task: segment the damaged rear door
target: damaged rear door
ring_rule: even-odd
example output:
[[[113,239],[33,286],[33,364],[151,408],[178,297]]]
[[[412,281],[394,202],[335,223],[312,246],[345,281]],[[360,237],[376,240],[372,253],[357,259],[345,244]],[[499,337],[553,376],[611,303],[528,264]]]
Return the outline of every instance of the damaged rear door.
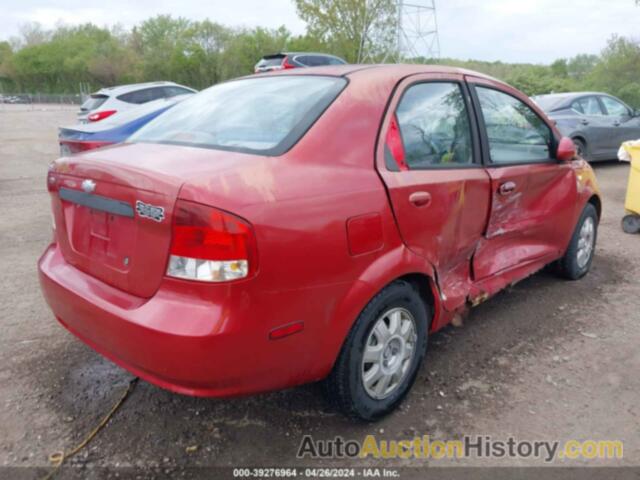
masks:
[[[489,212],[490,186],[489,176],[481,163],[478,134],[469,93],[462,74],[424,74],[409,77],[400,83],[392,100],[383,129],[384,150],[378,150],[378,170],[387,187],[401,236],[408,248],[427,259],[436,268],[445,308],[453,309],[464,303],[468,294],[471,258],[485,230]]]
[[[574,171],[569,163],[560,163],[553,156],[556,142],[552,129],[540,115],[514,90],[486,79],[467,77],[478,113],[487,172],[491,179],[491,211],[484,238],[474,256],[473,263],[474,281],[483,280],[514,268],[551,261],[560,256],[565,245],[577,198],[577,185]]]

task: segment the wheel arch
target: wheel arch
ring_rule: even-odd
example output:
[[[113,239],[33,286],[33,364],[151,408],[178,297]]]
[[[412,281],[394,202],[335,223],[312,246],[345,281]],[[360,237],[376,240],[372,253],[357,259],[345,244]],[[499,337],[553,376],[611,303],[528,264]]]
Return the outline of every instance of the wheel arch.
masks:
[[[579,140],[585,144],[585,146],[587,146],[588,142],[585,135],[581,133],[571,134],[571,139],[575,140]]]
[[[600,220],[602,215],[602,202],[600,198],[597,194],[593,194],[588,200],[587,204],[588,203],[594,206],[596,210],[598,218],[598,220]]]
[[[418,293],[425,303],[430,319],[429,332],[435,326],[441,323],[439,319],[443,313],[435,272],[432,267],[425,259],[414,254],[403,246],[384,255],[380,258],[355,281],[349,290],[336,306],[329,321],[331,334],[327,336],[324,343],[327,362],[323,369],[323,376],[328,375],[333,367],[349,334],[360,314],[374,297],[387,286],[396,281],[403,280],[409,283]]]
[[[415,273],[409,273],[395,279],[387,284],[387,285],[399,280],[405,281],[411,285],[415,289],[422,299],[427,309],[430,310],[430,324],[428,327],[428,331],[434,323],[433,319],[435,315],[435,311],[437,304],[436,298],[439,298],[437,287],[433,278],[425,273],[417,272]]]

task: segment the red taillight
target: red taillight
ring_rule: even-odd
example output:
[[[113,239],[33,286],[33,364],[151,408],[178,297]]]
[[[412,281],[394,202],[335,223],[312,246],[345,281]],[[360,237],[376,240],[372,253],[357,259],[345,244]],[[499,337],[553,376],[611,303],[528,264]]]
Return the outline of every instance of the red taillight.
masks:
[[[55,170],[54,162],[48,165],[47,184],[47,189],[49,192],[53,192],[58,190],[58,179]]]
[[[285,56],[283,59],[281,66],[282,69],[289,69],[296,68],[296,66],[290,63],[289,64],[288,57]]]
[[[391,154],[397,165],[400,170],[409,170],[405,161],[405,153],[401,135],[396,115],[394,114],[389,125],[386,136],[386,146]]]
[[[104,119],[116,113],[118,111],[114,110],[106,110],[104,111],[94,112],[87,117],[90,122],[96,122]]]
[[[257,250],[253,230],[248,222],[229,213],[207,206],[183,200],[178,200],[175,208],[169,266],[167,272],[170,276],[195,280],[217,282],[235,280],[251,276],[257,269]]]
[[[114,142],[92,141],[83,141],[64,140],[60,141],[61,153],[62,156],[69,154],[77,153],[89,150],[100,148],[108,145],[112,145]]]

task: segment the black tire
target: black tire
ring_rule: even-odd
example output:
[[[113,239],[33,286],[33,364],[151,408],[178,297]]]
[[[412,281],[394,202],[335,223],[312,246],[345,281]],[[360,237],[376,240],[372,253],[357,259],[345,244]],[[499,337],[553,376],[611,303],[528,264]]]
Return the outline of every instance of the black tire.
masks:
[[[640,215],[630,214],[623,217],[622,222],[622,228],[625,233],[631,234],[635,234],[640,233]]]
[[[330,402],[350,418],[368,421],[376,420],[389,413],[399,405],[413,385],[426,351],[427,337],[431,314],[419,294],[411,284],[405,281],[395,281],[386,287],[372,299],[359,316],[345,341],[332,372],[325,381],[325,390]],[[395,308],[400,308],[409,312],[413,317],[416,336],[414,353],[403,379],[388,397],[381,399],[372,398],[367,392],[363,384],[363,357],[365,345],[375,325],[384,313]]]
[[[572,138],[573,142],[576,149],[576,154],[580,157],[587,161],[591,160],[589,151],[586,143],[581,139],[577,138]]]
[[[585,207],[578,221],[565,255],[558,261],[560,272],[565,278],[572,280],[576,280],[584,276],[590,269],[593,259],[597,240],[598,218],[596,209],[592,204],[588,203]],[[584,224],[589,221],[593,222],[593,235],[592,246],[587,262],[581,262],[578,257],[581,232]]]

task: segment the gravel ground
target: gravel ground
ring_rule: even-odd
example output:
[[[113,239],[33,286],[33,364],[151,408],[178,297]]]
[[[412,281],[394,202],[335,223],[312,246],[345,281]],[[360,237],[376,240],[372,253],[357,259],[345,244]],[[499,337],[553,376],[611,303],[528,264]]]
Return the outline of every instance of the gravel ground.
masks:
[[[147,468],[174,477],[186,467],[291,466],[311,465],[356,466],[506,466],[541,465],[541,460],[468,458],[461,460],[396,460],[346,459],[325,461],[297,460],[295,455],[304,433],[319,439],[332,439],[337,435],[360,441],[369,432],[386,441],[428,434],[433,439],[455,439],[464,434],[542,440],[620,439],[625,443],[623,460],[557,460],[552,465],[640,466],[640,236],[625,235],[620,228],[628,165],[612,163],[596,167],[605,202],[597,252],[591,273],[579,282],[566,282],[545,271],[529,278],[472,311],[462,327],[448,327],[431,338],[426,360],[412,391],[399,411],[375,424],[354,424],[327,407],[317,384],[248,398],[227,400],[199,399],[172,394],[141,381],[124,405],[91,444],[70,460],[74,472],[126,472],[126,467]],[[51,452],[75,445],[92,429],[118,398],[133,377],[91,351],[57,324],[40,295],[35,266],[50,237],[50,215],[45,183],[46,167],[57,155],[56,126],[73,122],[74,110],[55,107],[28,109],[6,106],[0,112],[0,272],[0,414],[0,477],[43,474]]]

